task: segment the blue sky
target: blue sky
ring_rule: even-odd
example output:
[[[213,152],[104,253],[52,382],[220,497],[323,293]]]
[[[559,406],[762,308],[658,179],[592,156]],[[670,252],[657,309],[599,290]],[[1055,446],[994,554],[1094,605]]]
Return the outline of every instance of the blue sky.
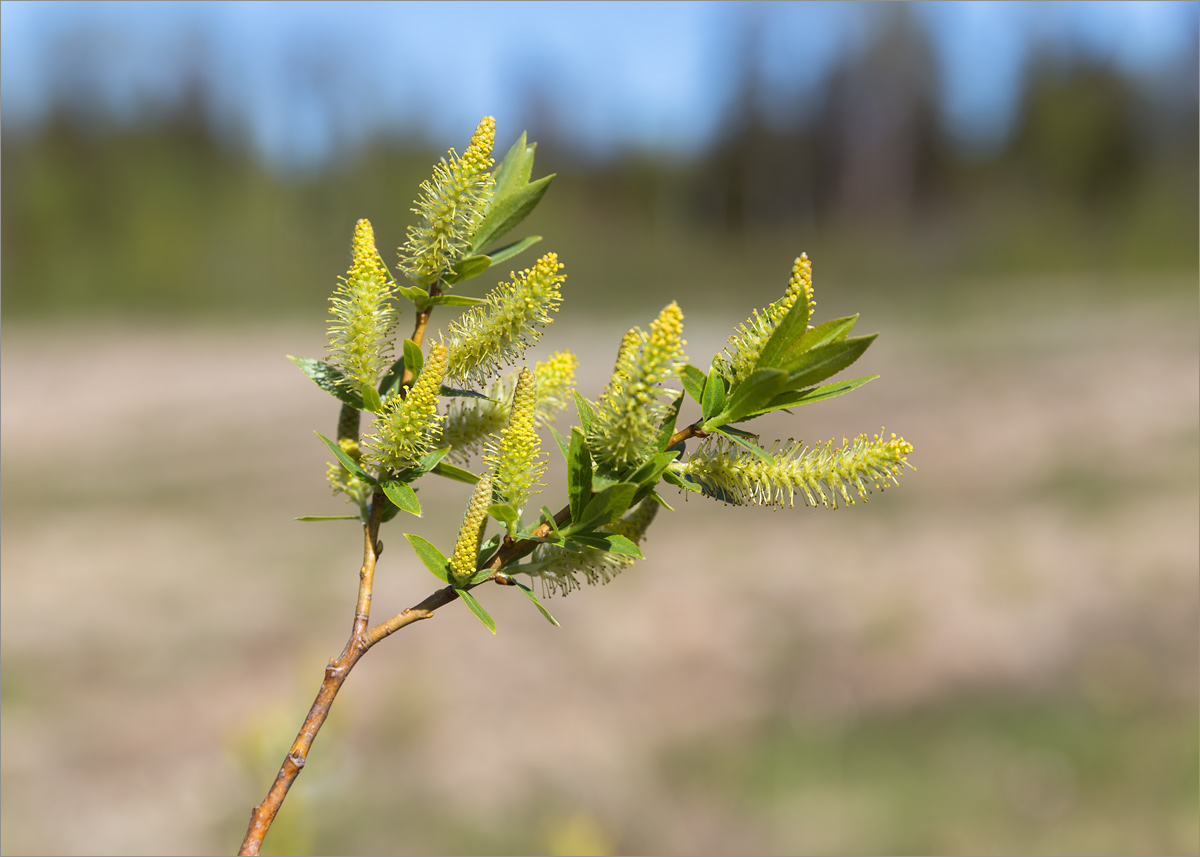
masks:
[[[573,144],[597,156],[625,146],[692,151],[716,135],[736,90],[732,64],[748,26],[758,24],[762,38],[757,72],[772,95],[803,100],[839,62],[859,51],[889,9],[884,5],[850,3],[561,3],[13,2],[0,4],[0,101],[7,131],[32,127],[48,112],[57,93],[79,84],[96,113],[132,120],[151,115],[178,95],[189,66],[206,81],[216,120],[229,134],[246,139],[271,162],[285,167],[315,165],[380,132],[415,134],[440,141],[461,141],[483,113],[497,115],[502,140],[517,134],[538,102],[549,106]],[[1002,138],[1016,110],[1026,61],[1036,46],[1101,58],[1147,80],[1179,68],[1195,56],[1198,3],[988,3],[912,3],[911,10],[930,36],[940,73],[940,103],[944,124],[965,143],[985,144]]]

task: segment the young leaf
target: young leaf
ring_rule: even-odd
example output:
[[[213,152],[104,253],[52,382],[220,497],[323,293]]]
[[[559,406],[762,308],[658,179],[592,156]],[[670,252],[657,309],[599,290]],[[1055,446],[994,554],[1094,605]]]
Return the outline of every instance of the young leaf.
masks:
[[[701,488],[690,478],[679,474],[672,470],[668,469],[662,475],[662,480],[684,491],[700,492]]]
[[[786,367],[789,372],[788,387],[795,389],[819,382],[846,368],[857,360],[874,341],[878,334],[873,334],[866,336],[854,337],[820,346],[801,355],[794,365]]]
[[[473,485],[478,482],[479,476],[459,467],[447,463],[443,461],[435,465],[429,472],[457,481]]]
[[[388,480],[380,483],[380,487],[389,500],[401,510],[419,517],[421,513],[421,506],[415,491],[409,484],[398,480]]]
[[[572,539],[585,546],[601,549],[614,554],[633,557],[637,559],[644,559],[644,555],[635,543],[627,537],[617,534],[588,533],[572,535]]]
[[[578,522],[573,524],[568,528],[571,532],[586,531],[616,520],[628,510],[639,485],[623,482],[618,483],[595,494],[585,508]]]
[[[399,386],[403,377],[404,371],[404,358],[402,356],[395,361],[381,380],[378,389],[381,399],[385,399],[393,393]]]
[[[527,237],[518,241],[491,251],[488,256],[491,260],[491,264],[494,266],[515,256],[542,240],[542,237],[537,235]]]
[[[464,306],[469,307],[482,305],[488,303],[487,299],[462,295],[444,294],[429,298],[428,305]]]
[[[578,414],[580,425],[585,435],[591,431],[592,424],[594,420],[594,410],[590,402],[575,389],[573,392]]]
[[[545,522],[549,527],[554,536],[556,541],[561,541],[563,537],[556,522],[554,513],[547,506],[542,506],[541,511]]]
[[[416,469],[420,473],[425,473],[435,468],[450,451],[449,447],[435,450],[421,458]]]
[[[583,432],[577,427],[572,429],[571,438],[567,453],[569,501],[572,521],[579,521],[592,493],[593,469],[591,458]]]
[[[526,185],[531,177],[536,144],[527,144],[527,134],[523,131],[520,137],[508,151],[494,172],[493,199],[501,198]]]
[[[758,456],[768,463],[774,463],[774,457],[755,443],[751,439],[757,440],[757,436],[735,429],[731,426],[726,425],[712,430],[716,433],[726,437]]]
[[[792,365],[807,352],[828,344],[844,340],[854,326],[858,318],[858,314],[831,320],[803,333],[794,341],[782,344],[778,351],[773,353],[770,366],[761,358],[758,364],[760,368],[779,368],[791,371]]]
[[[557,627],[561,627],[558,622],[541,603],[540,601],[530,588],[514,580],[513,582],[531,601],[551,624]]]
[[[295,521],[308,522],[317,521],[340,520],[361,520],[360,516],[356,515],[340,515],[336,516],[302,516],[294,518]]]
[[[345,468],[360,479],[371,484],[377,484],[377,480],[364,470],[361,465],[344,452],[336,442],[318,432],[314,432],[330,450]]]
[[[551,174],[528,184],[500,198],[493,196],[492,203],[473,238],[471,250],[476,253],[493,241],[517,226],[538,204],[555,176]]]
[[[404,534],[406,538],[419,558],[433,574],[445,583],[449,583],[448,568],[449,561],[442,552],[431,543],[422,537],[414,534]]]
[[[678,457],[679,453],[671,451],[654,454],[626,477],[626,481],[645,486],[655,484],[664,470]]]
[[[457,388],[441,385],[438,395],[443,397],[472,398],[477,398],[486,399],[490,401],[497,401],[483,393],[473,390]]]
[[[773,398],[787,389],[789,373],[776,369],[757,369],[735,387],[722,412],[705,423],[705,430],[720,424],[735,422],[746,418],[767,405]]]
[[[768,412],[823,400],[839,396],[858,388],[866,383],[879,377],[878,374],[859,378],[836,382],[818,387],[807,388],[803,390],[787,392],[777,396],[769,402],[768,406],[761,410],[756,415]]]
[[[343,402],[361,410],[364,409],[363,402],[361,395],[352,389],[344,385],[345,375],[339,369],[325,362],[309,358],[302,358],[288,355],[288,358],[322,389]]]
[[[455,591],[475,616],[495,635],[496,629],[495,622],[478,601],[466,589],[455,588]]]
[[[779,365],[785,358],[785,353],[800,341],[807,330],[811,306],[807,300],[797,300],[780,321],[775,330],[762,348],[755,368],[783,368]]]
[[[666,451],[671,438],[675,433],[678,417],[684,396],[680,394],[669,407],[659,430],[654,448],[660,452]]]
[[[409,286],[402,284],[396,284],[397,291],[412,302],[418,310],[424,309],[428,305],[429,295],[428,291],[423,288],[415,286]]]
[[[415,342],[410,339],[405,339],[403,343],[403,353],[406,369],[411,372],[414,379],[419,375],[424,363],[424,355],[420,347]]]
[[[685,364],[680,373],[680,378],[687,394],[698,403],[702,403],[702,398],[707,377],[701,370],[690,364]]]
[[[725,380],[713,366],[710,370],[703,392],[702,409],[702,417],[707,420],[722,412],[725,401]]]
[[[552,424],[548,428],[565,461],[569,460],[569,443],[557,430]]]
[[[519,518],[518,512],[513,506],[506,504],[491,504],[487,511],[489,515],[498,521],[504,524],[508,530],[512,531],[517,523]]]
[[[448,286],[476,276],[486,271],[492,263],[491,259],[484,255],[468,255],[457,262],[453,265],[450,273],[443,277],[443,282]],[[430,299],[430,304],[439,302],[437,297]]]
[[[382,410],[382,402],[379,394],[374,387],[364,384],[362,388],[362,400],[364,405],[364,409],[373,413],[377,413]]]

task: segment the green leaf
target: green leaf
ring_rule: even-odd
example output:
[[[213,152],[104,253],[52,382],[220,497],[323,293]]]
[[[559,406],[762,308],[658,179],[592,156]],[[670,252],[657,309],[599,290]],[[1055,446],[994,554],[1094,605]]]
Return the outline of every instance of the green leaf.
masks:
[[[405,365],[407,371],[411,372],[411,378],[416,379],[423,367],[424,357],[422,350],[412,339],[405,339],[403,342],[403,356]]]
[[[421,506],[415,491],[409,484],[398,480],[388,480],[380,483],[380,487],[389,500],[401,510],[417,516],[421,515]]]
[[[571,512],[571,520],[575,522],[579,521],[592,493],[593,469],[591,458],[583,433],[578,427],[573,427],[567,454],[569,500]]]
[[[428,305],[429,295],[428,291],[424,288],[416,286],[408,286],[401,284],[396,284],[397,291],[412,302],[418,310],[424,309]]]
[[[495,622],[482,606],[467,590],[455,587],[455,591],[467,606],[494,635],[496,632]]]
[[[850,366],[860,357],[876,338],[878,334],[872,334],[867,336],[854,337],[820,346],[803,354],[794,366],[787,367],[789,372],[788,385],[792,390],[819,382]]]
[[[671,512],[676,510],[656,492],[651,492],[650,498],[660,506]]]
[[[442,552],[431,543],[422,537],[414,534],[404,534],[406,538],[419,558],[433,574],[445,583],[449,583],[448,571],[449,561]]]
[[[545,521],[554,535],[556,541],[561,541],[563,537],[555,520],[555,515],[547,506],[541,506],[541,512]]]
[[[471,250],[475,253],[512,229],[528,216],[540,201],[555,176],[552,174],[513,190],[501,197],[494,195],[490,206],[472,240]]]
[[[464,306],[469,307],[482,305],[488,303],[487,299],[463,295],[447,294],[431,297],[427,305]]]
[[[401,512],[400,508],[390,501],[387,501],[380,518],[381,523],[385,523],[390,521],[396,517]]]
[[[773,398],[787,389],[789,376],[787,372],[776,369],[756,369],[735,387],[722,412],[705,423],[704,429],[708,430],[716,425],[740,421],[755,413],[768,404]]]
[[[811,307],[807,301],[797,300],[781,320],[761,352],[755,368],[782,368],[780,364],[784,361],[786,352],[802,339],[807,329],[811,311]]]
[[[318,521],[341,520],[361,520],[360,515],[340,515],[338,516],[303,516],[294,518],[295,521],[307,522]]]
[[[345,468],[360,479],[371,484],[377,484],[377,480],[365,471],[358,462],[354,461],[350,456],[341,449],[336,442],[318,432],[314,432],[330,450]]]
[[[854,326],[858,318],[858,314],[828,321],[802,334],[793,342],[782,344],[778,352],[774,356],[769,368],[778,368],[792,371],[793,365],[808,352],[816,348],[845,339]],[[767,369],[767,363],[760,358],[759,367]]]
[[[685,364],[680,373],[680,378],[687,394],[698,403],[702,403],[702,399],[705,385],[707,379],[705,374],[698,368],[690,364]]]
[[[633,483],[624,482],[618,483],[595,494],[585,508],[578,522],[574,523],[568,528],[571,532],[586,531],[616,520],[628,510],[639,486]]]
[[[723,411],[725,400],[725,381],[716,368],[712,367],[709,372],[703,393],[702,408],[702,417],[707,421]]]
[[[428,472],[437,466],[450,451],[450,447],[435,450],[424,456],[419,461],[416,470],[420,473]]]
[[[668,451],[655,454],[644,462],[636,469],[626,477],[626,481],[641,485],[652,485],[657,482],[663,471],[678,457],[679,453],[675,451]]]
[[[395,361],[381,380],[378,389],[381,399],[385,399],[396,391],[402,380],[404,372],[404,358],[403,355]]]
[[[720,434],[753,453],[769,463],[775,463],[772,455],[752,441],[751,437],[757,440],[755,436],[727,425],[714,429],[714,432]]]
[[[786,392],[775,397],[759,414],[810,403],[840,396],[853,390],[878,377],[878,374],[859,378],[836,382],[822,386],[809,388],[803,390]]]
[[[594,411],[590,402],[576,390],[573,391],[581,428],[585,434],[590,433],[594,418]]]
[[[488,256],[491,260],[492,265],[494,266],[515,256],[542,240],[542,236],[529,236],[516,242],[501,247],[489,252]]]
[[[515,526],[519,519],[517,509],[510,505],[506,504],[493,504],[488,507],[487,514],[503,524],[511,531]]]
[[[379,413],[383,407],[381,399],[379,394],[374,387],[367,385],[362,385],[362,399],[365,409],[373,413]]]
[[[429,472],[457,481],[473,485],[478,482],[479,477],[469,471],[442,461],[432,468]]]
[[[558,622],[541,603],[540,601],[530,588],[514,580],[513,582],[532,602],[549,622],[556,627],[560,627]]]
[[[490,401],[497,401],[483,393],[476,391],[467,389],[453,388],[442,384],[439,390],[439,396],[446,397],[473,398],[477,398],[486,399]]]
[[[527,134],[523,131],[520,137],[508,151],[494,172],[493,199],[506,196],[526,185],[531,177],[536,144],[527,144]]]
[[[696,492],[700,492],[701,488],[693,481],[668,468],[662,475],[662,480],[682,490]]]
[[[671,438],[675,433],[678,417],[684,396],[680,393],[669,408],[657,434],[654,448],[660,452],[666,451]]]
[[[448,286],[479,275],[486,271],[492,265],[492,261],[487,255],[468,255],[457,262],[453,265],[450,273],[443,277],[443,282]],[[444,303],[438,299],[444,296],[430,298],[429,304]]]
[[[565,461],[569,460],[569,443],[557,430],[552,424],[548,428]]]
[[[607,551],[614,554],[633,557],[637,559],[644,559],[644,556],[636,543],[624,536],[617,534],[585,533],[587,534],[575,534],[570,537],[580,544]]]
[[[309,358],[302,358],[288,355],[288,359],[300,368],[319,387],[343,402],[361,410],[364,409],[362,397],[358,392],[346,385],[346,375],[335,367],[325,362]]]

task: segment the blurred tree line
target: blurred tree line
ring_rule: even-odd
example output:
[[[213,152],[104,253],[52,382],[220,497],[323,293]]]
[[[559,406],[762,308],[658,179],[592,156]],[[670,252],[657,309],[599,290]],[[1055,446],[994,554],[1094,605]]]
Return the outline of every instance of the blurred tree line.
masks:
[[[582,288],[571,303],[594,310],[613,305],[614,294],[655,307],[683,285],[692,298],[742,307],[732,283],[761,282],[768,300],[801,248],[813,255],[821,276],[884,289],[904,286],[907,298],[944,294],[975,278],[1028,274],[1196,271],[1198,254],[1197,61],[1152,85],[1129,79],[1112,66],[1082,57],[1038,56],[1028,69],[1017,127],[991,152],[970,151],[950,138],[937,119],[937,71],[926,36],[908,14],[896,14],[864,50],[837,67],[817,98],[802,104],[772,99],[752,70],[756,39],[750,30],[742,50],[739,96],[719,141],[691,161],[632,151],[606,163],[574,162],[550,111],[528,131],[540,144],[536,173],[561,172],[546,205],[529,221],[529,231],[546,235]],[[203,313],[234,319],[260,313],[309,313],[323,305],[336,276],[345,269],[354,221],[369,216],[389,264],[403,238],[415,189],[444,145],[381,139],[315,175],[280,177],[243,147],[217,137],[208,122],[203,87],[198,83],[171,113],[142,126],[117,125],[68,100],[36,133],[0,139],[5,179],[1,188],[3,316]]]

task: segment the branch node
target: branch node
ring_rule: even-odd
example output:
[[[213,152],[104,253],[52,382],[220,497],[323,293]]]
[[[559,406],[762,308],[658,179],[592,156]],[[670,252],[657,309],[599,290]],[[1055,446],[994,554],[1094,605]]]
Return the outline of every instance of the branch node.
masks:
[[[302,769],[306,763],[306,758],[302,755],[292,752],[294,753],[289,753],[288,758],[297,769]]]

